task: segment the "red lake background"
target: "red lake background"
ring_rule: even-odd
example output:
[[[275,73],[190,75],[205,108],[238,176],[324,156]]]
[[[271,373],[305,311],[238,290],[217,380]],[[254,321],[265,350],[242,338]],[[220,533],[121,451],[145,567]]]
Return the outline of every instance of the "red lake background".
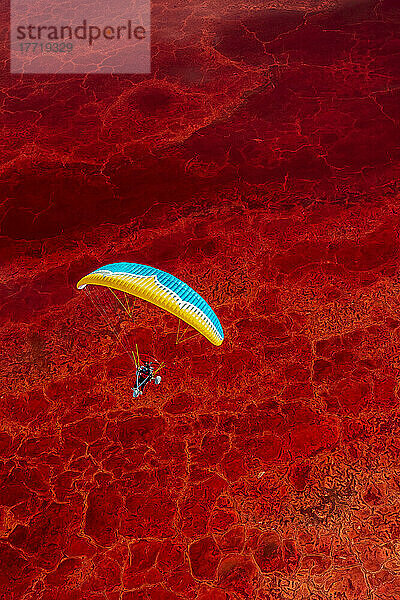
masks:
[[[3,13],[1,96],[1,213],[0,564],[0,599],[19,600],[390,600],[400,597],[400,417],[399,413],[400,287],[399,256],[400,206],[397,181],[399,170],[400,7],[397,0],[268,2],[263,5],[196,1],[152,4],[152,75],[9,75],[5,20]],[[134,372],[131,361],[75,284],[81,276],[102,265],[121,261],[149,264],[174,274],[196,289],[213,306],[225,330],[225,341],[218,349],[198,336],[176,346],[173,320],[142,301],[134,324],[116,310],[114,325],[166,363],[161,384],[134,401],[131,394]]]

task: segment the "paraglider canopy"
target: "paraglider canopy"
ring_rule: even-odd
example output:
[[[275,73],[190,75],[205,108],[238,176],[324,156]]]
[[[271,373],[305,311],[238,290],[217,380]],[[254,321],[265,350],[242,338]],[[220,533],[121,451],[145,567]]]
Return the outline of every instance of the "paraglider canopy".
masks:
[[[191,326],[216,346],[221,345],[224,338],[223,329],[216,315],[209,305],[201,296],[185,283],[172,275],[156,268],[135,263],[126,263],[122,262],[106,265],[83,277],[77,284],[78,289],[84,289],[88,284],[103,286],[124,292],[148,301],[174,315]]]

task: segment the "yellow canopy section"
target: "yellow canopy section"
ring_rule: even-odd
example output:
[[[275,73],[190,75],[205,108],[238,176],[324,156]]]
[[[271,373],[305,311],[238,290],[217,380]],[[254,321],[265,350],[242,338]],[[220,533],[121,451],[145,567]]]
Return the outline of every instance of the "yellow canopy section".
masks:
[[[202,297],[185,283],[170,274],[152,267],[135,263],[113,263],[100,268],[82,278],[77,285],[78,289],[82,289],[87,285],[98,285],[122,291],[152,303],[174,315],[194,328],[213,344],[217,346],[221,345],[224,338],[223,329],[215,313]]]

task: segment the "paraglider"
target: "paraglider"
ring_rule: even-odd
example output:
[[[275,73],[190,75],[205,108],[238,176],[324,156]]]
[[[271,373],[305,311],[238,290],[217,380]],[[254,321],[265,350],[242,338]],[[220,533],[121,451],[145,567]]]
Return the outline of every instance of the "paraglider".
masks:
[[[216,315],[207,302],[195,291],[188,285],[171,274],[150,266],[134,263],[121,262],[105,265],[85,276],[77,284],[77,289],[84,289],[88,286],[101,286],[122,292],[147,301],[170,313],[193,328],[214,345],[220,346],[224,339],[223,329]],[[161,377],[157,375],[150,361],[145,361],[142,365],[138,352],[133,355],[136,367],[136,379],[133,391],[135,397],[141,394],[148,383],[152,382],[156,384],[160,383]]]
[[[153,382],[157,385],[161,383],[161,376],[154,376],[154,368],[150,362],[146,361],[143,365],[139,366],[136,371],[136,380],[135,385],[132,389],[134,398],[142,394],[145,387],[149,382]]]

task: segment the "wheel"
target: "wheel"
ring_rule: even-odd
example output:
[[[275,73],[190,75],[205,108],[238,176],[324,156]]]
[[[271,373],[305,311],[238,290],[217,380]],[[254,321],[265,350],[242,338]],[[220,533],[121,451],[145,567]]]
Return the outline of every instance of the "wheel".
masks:
[[[156,376],[154,379],[154,383],[157,385],[161,383],[161,376]]]

